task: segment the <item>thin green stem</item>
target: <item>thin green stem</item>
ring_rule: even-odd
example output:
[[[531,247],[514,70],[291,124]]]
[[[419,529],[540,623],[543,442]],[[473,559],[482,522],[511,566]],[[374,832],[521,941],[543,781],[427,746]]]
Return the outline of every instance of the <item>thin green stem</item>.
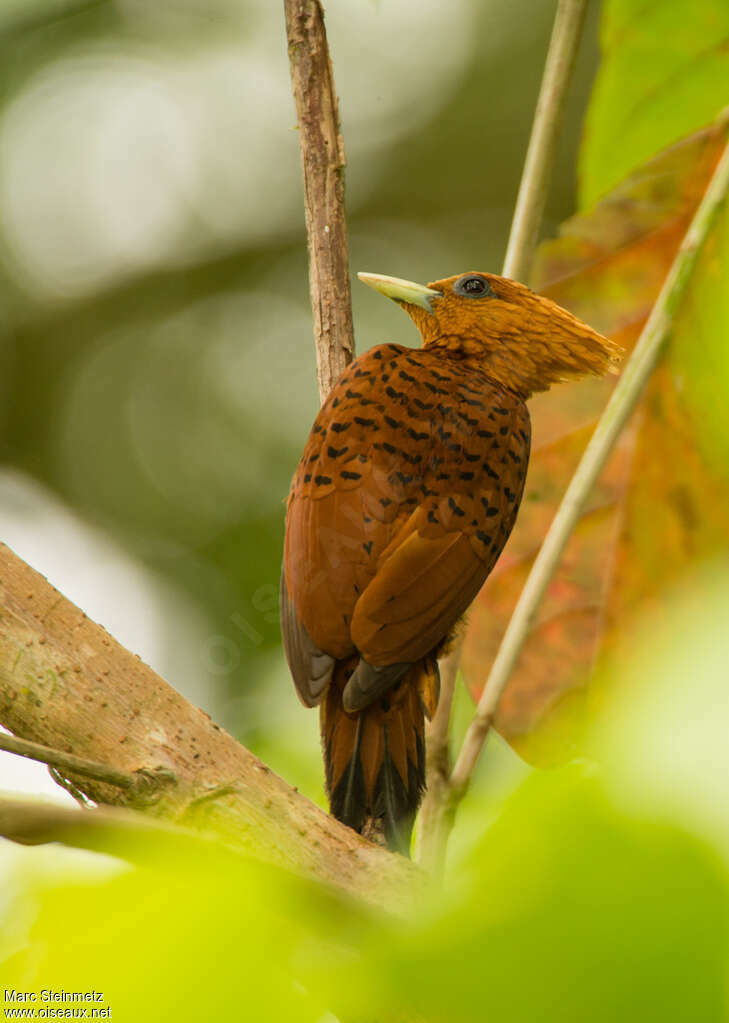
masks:
[[[560,128],[563,120],[568,88],[577,52],[588,0],[559,0],[521,181],[503,268],[503,276],[522,281],[526,280],[533,258],[556,155]]]
[[[535,613],[583,508],[585,501],[635,406],[656,364],[692,275],[700,252],[729,190],[729,147],[727,145],[701,203],[684,238],[638,342],[608,403],[566,492],[533,566],[503,638],[481,697],[476,714],[466,734],[461,751],[451,776],[453,795],[457,801],[466,790],[490,727],[500,698],[528,635]]]

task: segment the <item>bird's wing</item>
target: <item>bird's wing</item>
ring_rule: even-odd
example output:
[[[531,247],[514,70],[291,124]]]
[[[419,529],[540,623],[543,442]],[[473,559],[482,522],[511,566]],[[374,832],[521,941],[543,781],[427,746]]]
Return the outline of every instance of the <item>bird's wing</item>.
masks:
[[[377,559],[417,501],[406,494],[402,480],[398,477],[387,437],[386,408],[391,399],[383,392],[383,365],[406,349],[384,344],[357,359],[343,375],[317,417],[295,475],[288,501],[281,593],[281,613],[284,648],[301,701],[310,707],[320,702],[330,676],[333,663],[355,653],[349,629],[354,606],[371,579]]]
[[[374,666],[411,663],[431,652],[447,634],[475,596],[502,549],[512,527],[520,499],[528,454],[528,415],[523,404],[500,391],[490,395],[487,382],[459,378],[457,369],[444,374],[442,361],[430,353],[384,346],[357,360],[346,373],[318,417],[296,475],[289,501],[285,555],[284,641],[297,688],[306,704],[319,702],[330,673],[321,653],[338,660],[358,652]]]
[[[336,663],[336,659],[318,648],[309,635],[304,625],[297,616],[295,607],[290,597],[284,567],[282,571],[280,590],[280,613],[283,643],[288,663],[299,695],[305,706],[312,707],[318,704],[331,680]]]
[[[445,494],[438,503],[438,510],[418,508],[403,525],[379,560],[374,577],[357,602],[351,622],[351,638],[366,661],[373,665],[411,663],[431,652],[450,631],[475,597],[495,563],[511,530],[517,504],[502,500],[504,496],[491,487],[487,497],[482,490],[474,498],[459,494]],[[494,509],[497,515],[487,516]]]

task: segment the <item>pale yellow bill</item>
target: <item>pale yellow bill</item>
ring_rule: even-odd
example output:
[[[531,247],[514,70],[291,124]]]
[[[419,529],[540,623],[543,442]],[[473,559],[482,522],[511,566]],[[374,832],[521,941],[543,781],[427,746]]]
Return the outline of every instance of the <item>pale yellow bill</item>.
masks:
[[[431,302],[433,298],[441,297],[441,292],[411,281],[384,275],[360,272],[357,275],[360,281],[395,301],[408,303],[419,306],[427,311],[432,312]]]

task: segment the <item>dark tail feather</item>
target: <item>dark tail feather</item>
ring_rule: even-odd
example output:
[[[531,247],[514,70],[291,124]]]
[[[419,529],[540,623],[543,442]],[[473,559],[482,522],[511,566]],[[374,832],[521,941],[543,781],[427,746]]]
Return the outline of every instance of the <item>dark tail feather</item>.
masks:
[[[424,711],[430,716],[437,702],[438,674],[435,660],[431,659],[415,664],[395,687],[361,711],[347,714],[342,705],[342,692],[357,663],[357,657],[336,665],[333,678],[321,707],[321,726],[327,786],[332,814],[344,823],[370,838],[405,854],[409,852],[411,831],[425,782]]]

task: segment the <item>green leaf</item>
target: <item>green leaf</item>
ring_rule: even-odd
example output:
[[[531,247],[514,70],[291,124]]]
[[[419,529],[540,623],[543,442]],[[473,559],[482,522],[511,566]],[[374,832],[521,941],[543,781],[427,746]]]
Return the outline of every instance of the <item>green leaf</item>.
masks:
[[[219,858],[209,849],[206,856],[161,856],[148,866],[82,882],[70,875],[56,875],[50,883],[34,875],[31,862],[15,881],[15,895],[7,915],[13,940],[5,943],[0,969],[4,989],[36,993],[36,1010],[43,1007],[42,991],[99,992],[103,998],[80,1008],[111,1008],[111,1018],[136,1022],[238,1019],[311,1023],[321,1020],[325,1004],[302,985],[296,963],[303,949],[308,949],[318,930],[320,953],[332,958],[326,943],[327,932],[336,933],[343,912],[337,900],[326,892],[283,871],[240,859],[237,865],[222,847]],[[78,1003],[65,1000],[49,1003],[57,1009],[79,1008]],[[356,910],[348,908],[350,926],[354,929]]]
[[[580,205],[584,208],[594,203],[605,192],[617,184],[640,164],[674,142],[714,120],[723,107],[729,104],[729,4],[724,0],[605,0],[601,28],[602,61],[588,112],[580,163]]]
[[[470,886],[452,908],[409,939],[392,966],[393,986],[409,981],[410,993],[425,1018],[434,1021],[500,1019],[515,1023],[538,1021],[612,1023],[616,1020],[722,1020],[724,1004],[722,957],[726,950],[727,891],[725,877],[712,856],[692,837],[676,827],[626,816],[605,796],[601,782],[579,767],[533,776],[513,798],[472,859]]]

